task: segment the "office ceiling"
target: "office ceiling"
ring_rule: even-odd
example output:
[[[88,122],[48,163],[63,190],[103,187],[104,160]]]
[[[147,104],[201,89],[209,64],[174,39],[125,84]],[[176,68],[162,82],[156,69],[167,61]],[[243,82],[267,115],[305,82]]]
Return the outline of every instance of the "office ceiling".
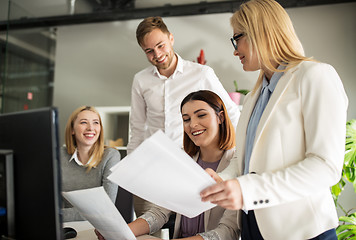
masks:
[[[136,19],[157,15],[164,17],[171,16],[180,16],[204,14],[234,12],[243,1],[239,0],[175,0],[6,0],[2,0],[0,4],[1,13],[0,22],[0,32],[8,28],[13,29],[19,29],[41,27],[46,27],[75,24]],[[356,0],[277,0],[283,7],[287,8],[340,3],[356,1]]]

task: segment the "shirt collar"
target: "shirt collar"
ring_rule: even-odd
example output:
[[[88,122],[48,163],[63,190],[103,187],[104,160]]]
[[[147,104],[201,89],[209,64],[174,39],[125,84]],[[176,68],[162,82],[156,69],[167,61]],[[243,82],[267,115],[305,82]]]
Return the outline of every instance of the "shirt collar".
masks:
[[[177,65],[175,71],[173,73],[170,77],[171,79],[175,79],[174,78],[177,72],[181,72],[182,74],[183,70],[183,60],[176,52],[175,54],[177,57]],[[154,68],[154,74],[155,74],[161,79],[168,79],[168,78],[160,74],[157,67],[155,65]]]
[[[174,73],[175,74],[176,72],[180,72],[183,73],[183,60],[176,52],[177,60],[177,64],[176,69]]]
[[[274,91],[274,90],[280,78],[283,76],[284,72],[274,72],[269,82],[268,82],[266,77],[264,74],[263,79],[262,87],[261,92],[266,86],[271,93]],[[287,67],[283,65],[280,65],[276,68],[279,70],[283,70]]]
[[[80,160],[79,161],[77,150],[76,148],[75,151],[69,160],[70,163],[73,159],[79,166],[84,166],[84,167],[88,166],[88,164],[92,161],[92,157],[90,158],[88,162],[84,165]]]

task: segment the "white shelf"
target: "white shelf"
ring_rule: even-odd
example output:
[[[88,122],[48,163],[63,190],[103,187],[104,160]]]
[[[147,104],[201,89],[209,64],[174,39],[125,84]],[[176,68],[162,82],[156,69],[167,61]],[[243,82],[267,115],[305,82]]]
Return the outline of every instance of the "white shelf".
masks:
[[[95,107],[96,109],[100,114],[100,115],[105,114],[129,114],[131,109],[131,107],[129,106],[104,106],[100,107]]]
[[[127,150],[127,147],[125,146],[120,146],[118,147],[114,147],[118,150]]]
[[[131,107],[129,106],[99,106],[95,107],[99,113],[103,124],[104,136],[105,144],[108,145],[109,140],[114,140],[114,141],[118,138],[122,138],[124,141],[124,145],[127,145],[130,136],[129,129],[129,119]],[[120,151],[126,151],[127,147],[125,146],[115,147]]]

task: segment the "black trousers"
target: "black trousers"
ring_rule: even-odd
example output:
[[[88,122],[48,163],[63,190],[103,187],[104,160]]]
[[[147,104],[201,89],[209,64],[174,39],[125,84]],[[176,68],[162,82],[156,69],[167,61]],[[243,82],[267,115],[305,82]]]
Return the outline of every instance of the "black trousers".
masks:
[[[241,210],[241,220],[242,224],[241,239],[244,240],[263,240],[263,238],[259,230],[256,220],[255,215],[253,210],[248,211],[248,214]]]
[[[241,211],[241,220],[242,224],[241,239],[244,240],[263,240],[263,238],[259,230],[256,220],[255,215],[253,210],[249,210],[247,215],[244,211]],[[335,229],[331,229],[313,238],[309,240],[337,240]]]

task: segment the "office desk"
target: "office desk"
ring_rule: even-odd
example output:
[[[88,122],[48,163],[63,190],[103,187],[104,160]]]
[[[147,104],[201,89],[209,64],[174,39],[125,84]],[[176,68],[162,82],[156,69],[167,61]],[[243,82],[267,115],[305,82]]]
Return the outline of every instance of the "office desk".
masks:
[[[87,221],[79,221],[77,222],[71,222],[63,223],[63,227],[70,227],[74,228],[77,232],[77,237],[72,239],[77,240],[97,240],[97,237],[95,233],[94,232],[94,227]],[[146,235],[136,238],[139,240],[150,239],[157,239],[157,238],[152,236]]]

